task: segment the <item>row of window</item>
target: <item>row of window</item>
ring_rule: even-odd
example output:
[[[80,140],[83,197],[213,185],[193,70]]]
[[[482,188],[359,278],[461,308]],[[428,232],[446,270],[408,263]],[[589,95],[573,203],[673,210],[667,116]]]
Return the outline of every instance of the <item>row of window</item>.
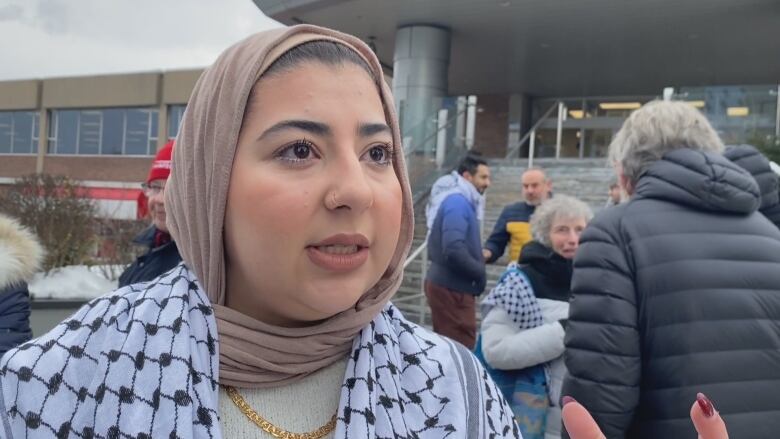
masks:
[[[39,112],[23,111],[18,111],[14,112],[0,112],[0,153],[9,153],[24,154],[37,153],[38,148],[39,118]]]
[[[47,137],[48,153],[67,155],[127,155],[142,156],[155,154],[158,137],[158,108],[108,108],[101,109],[51,110]],[[39,137],[39,113],[34,111],[0,111],[0,153],[25,154],[37,154]],[[169,106],[168,139],[176,138],[185,107],[181,105]]]

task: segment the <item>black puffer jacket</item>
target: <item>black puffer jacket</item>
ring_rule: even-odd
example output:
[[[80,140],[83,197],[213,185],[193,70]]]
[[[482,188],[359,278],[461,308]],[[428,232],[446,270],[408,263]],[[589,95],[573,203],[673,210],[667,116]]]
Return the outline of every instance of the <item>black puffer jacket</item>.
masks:
[[[129,266],[125,270],[121,275],[118,282],[119,287],[152,280],[165,273],[178,265],[182,260],[175,242],[171,240],[163,244],[156,247],[154,246],[155,236],[158,232],[155,226],[151,226],[138,235],[134,240],[134,243],[148,247],[148,252],[139,257]]]
[[[562,394],[572,396],[588,408],[608,438],[696,438],[688,413],[698,391],[709,395],[727,423],[731,437],[741,439],[777,437],[780,431],[780,231],[758,213],[759,193],[755,180],[744,170],[720,155],[684,149],[669,152],[641,176],[631,201],[603,212],[586,228],[574,263],[573,292],[566,338],[565,361],[568,371]]]
[[[0,288],[0,357],[9,350],[31,339],[32,333],[29,320],[31,311],[28,287],[26,283],[21,283],[4,288]]]
[[[39,269],[44,255],[44,251],[37,238],[32,232],[10,217],[0,214],[0,355],[33,337],[30,326],[30,299],[27,283]]]
[[[748,145],[730,146],[723,155],[750,173],[754,178],[758,184],[761,195],[761,204],[758,210],[771,221],[780,229],[780,195],[779,191],[780,181],[780,177],[771,168],[768,159],[759,151],[755,147]]]

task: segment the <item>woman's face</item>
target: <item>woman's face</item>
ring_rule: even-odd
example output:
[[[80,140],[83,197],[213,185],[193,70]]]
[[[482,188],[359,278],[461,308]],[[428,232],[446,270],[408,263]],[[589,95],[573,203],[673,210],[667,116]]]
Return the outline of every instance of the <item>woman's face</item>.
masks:
[[[550,232],[550,240],[552,244],[553,251],[565,259],[573,259],[578,248],[580,235],[587,225],[585,218],[572,218],[556,215],[553,221]]]
[[[393,255],[400,235],[402,192],[392,164],[393,140],[377,87],[365,71],[356,65],[329,66],[318,62],[306,62],[291,69],[262,78],[255,86],[249,101],[240,134],[229,186],[225,222],[227,306],[267,323],[285,326],[302,326],[334,315],[349,308],[383,276]]]

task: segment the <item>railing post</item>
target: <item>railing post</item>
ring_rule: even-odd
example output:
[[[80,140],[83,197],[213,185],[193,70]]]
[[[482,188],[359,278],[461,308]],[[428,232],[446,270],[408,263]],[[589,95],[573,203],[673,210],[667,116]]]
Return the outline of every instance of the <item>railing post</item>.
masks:
[[[455,132],[456,146],[459,148],[464,148],[465,144],[466,118],[467,102],[467,98],[464,96],[459,96],[457,99],[457,115]]]
[[[435,160],[438,169],[441,169],[444,163],[446,157],[447,129],[447,125],[448,109],[440,109],[438,113],[436,151]]]
[[[420,272],[421,273],[420,282],[420,290],[421,292],[419,302],[419,321],[421,326],[425,325],[426,308],[427,308],[426,302],[425,291],[425,280],[427,275],[428,255],[427,249],[422,252],[422,264]]]
[[[536,132],[535,128],[531,130],[531,135],[529,141],[528,167],[529,168],[533,167],[533,163],[535,150],[535,142]]]
[[[780,137],[780,84],[778,84],[777,89],[777,99],[776,114],[775,137],[776,137],[775,142],[777,142]]]
[[[670,101],[674,98],[675,91],[673,87],[665,87],[662,92],[664,101]]]
[[[565,112],[564,114],[565,108],[563,102],[558,102],[558,107],[556,139],[556,160],[560,159],[562,138],[562,124],[564,120]]]
[[[476,112],[477,100],[477,96],[472,95],[468,96],[467,103],[466,133],[466,149],[470,151],[474,147],[475,134]]]

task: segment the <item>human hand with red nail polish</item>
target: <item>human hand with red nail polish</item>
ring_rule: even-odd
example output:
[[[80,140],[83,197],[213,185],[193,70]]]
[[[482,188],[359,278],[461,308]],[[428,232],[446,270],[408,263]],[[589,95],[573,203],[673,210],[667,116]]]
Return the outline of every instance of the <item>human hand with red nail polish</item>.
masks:
[[[690,416],[698,433],[698,439],[728,439],[728,434],[726,426],[723,420],[715,409],[711,401],[703,393],[697,393],[697,400],[691,408]]]
[[[724,422],[710,400],[700,392],[691,408],[690,415],[698,435],[698,439],[728,439],[728,433]],[[562,416],[564,425],[571,439],[606,439],[596,423],[585,408],[571,397],[565,396],[563,400]]]

